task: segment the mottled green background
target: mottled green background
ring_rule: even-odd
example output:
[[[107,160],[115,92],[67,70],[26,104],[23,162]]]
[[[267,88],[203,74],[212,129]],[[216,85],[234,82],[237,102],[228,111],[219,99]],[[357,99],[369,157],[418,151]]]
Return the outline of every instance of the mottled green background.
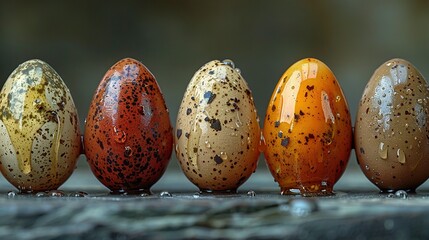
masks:
[[[292,64],[301,58],[314,57],[324,61],[333,71],[341,85],[346,96],[354,119],[360,97],[365,85],[377,67],[390,58],[401,57],[411,61],[425,76],[429,77],[429,1],[227,1],[188,1],[1,1],[0,6],[0,81],[2,85],[12,71],[21,63],[29,59],[38,58],[48,62],[62,77],[70,89],[78,109],[82,126],[93,94],[100,80],[109,67],[122,58],[133,57],[143,62],[154,74],[163,92],[174,124],[180,102],[187,85],[196,70],[205,63],[214,59],[233,59],[252,89],[259,114],[262,120],[271,94],[280,76]],[[173,156],[170,170],[178,166]],[[356,166],[353,152],[350,167]]]

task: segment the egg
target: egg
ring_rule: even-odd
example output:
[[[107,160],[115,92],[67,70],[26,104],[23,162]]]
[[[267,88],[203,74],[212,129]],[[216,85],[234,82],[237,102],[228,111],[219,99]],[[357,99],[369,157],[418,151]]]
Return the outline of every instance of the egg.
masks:
[[[344,171],[348,162],[352,145],[352,135],[351,118],[346,100],[339,84],[331,70],[322,62],[313,58],[307,58],[297,62],[287,69],[278,82],[267,107],[263,130],[264,141],[261,147],[264,152],[267,164],[275,180],[279,184],[282,194],[300,194],[304,196],[329,195],[333,193],[333,187]]]
[[[173,144],[173,137],[171,124],[169,118],[169,113],[162,94],[155,78],[149,70],[139,61],[130,58],[126,58],[119,61],[108,70],[101,81],[92,100],[85,123],[84,144],[85,154],[90,167],[97,179],[114,193],[150,193],[150,187],[159,180],[165,171],[171,156]]]
[[[75,168],[77,158],[81,152],[81,141],[78,116],[72,97],[66,85],[54,69],[46,63],[40,60],[29,60],[20,65],[14,70],[5,83],[0,93],[0,169],[5,178],[21,192],[26,193],[54,190],[66,181]]]
[[[181,167],[187,178],[203,192],[236,192],[238,187],[245,182],[256,169],[259,153],[258,146],[261,137],[258,117],[251,92],[246,82],[231,60],[225,60],[221,62],[217,60],[213,60],[201,67],[192,78],[187,88],[180,106],[176,122],[175,141],[176,154]]]
[[[401,59],[392,59],[381,65],[373,74],[366,86],[359,104],[355,127],[355,150],[358,162],[365,176],[383,192],[389,192],[399,190],[404,190],[412,192],[429,177],[429,119],[428,112],[429,88],[426,81],[419,71],[408,61]]]

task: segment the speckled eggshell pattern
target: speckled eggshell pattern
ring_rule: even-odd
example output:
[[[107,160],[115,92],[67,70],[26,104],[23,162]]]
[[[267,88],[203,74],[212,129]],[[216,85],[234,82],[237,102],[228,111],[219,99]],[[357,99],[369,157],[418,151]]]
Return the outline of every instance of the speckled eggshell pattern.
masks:
[[[197,186],[201,191],[210,192],[222,191],[229,192],[235,192],[239,186],[245,182],[256,169],[259,152],[258,147],[260,139],[260,131],[259,122],[251,91],[239,71],[230,60],[221,61],[215,60],[206,64],[197,71],[188,85],[181,104],[177,118],[175,136],[176,154],[182,169],[189,180]]]
[[[339,84],[331,70],[322,62],[313,58],[300,60],[287,69],[278,82],[267,108],[264,124],[263,135],[265,140],[264,153],[270,171],[280,186],[282,194],[300,194],[304,196],[329,195],[333,193],[333,186],[339,180],[347,165],[352,145],[352,134],[351,119],[347,102]]]
[[[172,128],[170,123],[168,110],[162,94],[155,78],[141,62],[130,58],[125,58],[118,62],[109,69],[101,81],[92,100],[86,120],[84,140],[85,153],[89,164],[96,178],[113,192],[119,193],[150,192],[150,187],[158,181],[166,169],[172,152],[173,140]]]
[[[428,85],[421,73],[408,61],[401,59],[392,59],[381,65],[374,73],[366,86],[359,104],[355,128],[355,150],[360,167],[367,178],[383,192],[389,192],[399,190],[413,191],[429,177],[429,103],[429,90]]]
[[[69,91],[61,78],[50,65],[40,60],[30,60],[20,65],[14,70],[5,83],[0,94],[0,169],[7,180],[22,192],[32,192],[54,190],[64,183],[72,173],[76,165],[76,160],[81,152],[81,141],[77,111]]]

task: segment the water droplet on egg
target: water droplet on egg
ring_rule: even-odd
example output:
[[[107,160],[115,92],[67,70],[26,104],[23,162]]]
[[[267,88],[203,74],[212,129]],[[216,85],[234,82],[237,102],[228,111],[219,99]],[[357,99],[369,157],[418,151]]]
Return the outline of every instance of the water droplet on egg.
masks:
[[[211,147],[211,145],[207,139],[205,142],[205,146],[210,149]]]
[[[17,194],[17,192],[13,191],[9,191],[7,194],[8,197],[11,198],[15,197]]]
[[[125,142],[127,137],[125,132],[121,130],[115,126],[114,125],[113,132],[114,134],[113,135],[114,141],[118,143],[123,143]]]
[[[144,106],[140,106],[138,109],[139,114],[144,115],[145,115],[145,107]]]
[[[175,150],[177,154],[180,154],[179,147],[178,145],[175,145]]]
[[[367,165],[365,165],[365,168],[366,170],[370,170],[370,167]]]
[[[126,146],[124,150],[124,155],[125,157],[129,157],[132,156],[133,152],[131,147],[130,146]]]
[[[335,102],[339,102],[341,100],[341,96],[337,95],[335,100],[337,101]]]
[[[412,94],[412,90],[411,89],[407,89],[406,92],[409,96],[410,95]]]
[[[221,152],[220,155],[221,159],[224,160],[224,161],[228,159],[227,153],[225,152]]]
[[[235,68],[235,71],[240,74],[241,74],[241,70],[239,68]]]
[[[406,162],[406,158],[403,150],[399,149],[397,150],[397,154],[398,162],[399,162],[403,164]]]
[[[231,68],[235,68],[235,65],[233,61],[229,59],[226,59],[222,61],[222,63],[231,67]]]
[[[423,103],[423,100],[422,99],[418,99],[417,102],[421,104]]]
[[[379,147],[379,154],[380,158],[384,160],[387,159],[388,153],[388,149],[386,145],[382,142],[380,142]]]
[[[251,190],[247,192],[247,196],[251,197],[255,197],[256,195],[255,191]]]

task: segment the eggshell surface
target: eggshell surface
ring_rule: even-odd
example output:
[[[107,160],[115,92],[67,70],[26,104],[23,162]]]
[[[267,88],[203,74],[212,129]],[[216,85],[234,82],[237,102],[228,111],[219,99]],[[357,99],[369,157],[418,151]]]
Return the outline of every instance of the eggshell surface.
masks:
[[[237,188],[247,180],[256,169],[259,152],[258,147],[260,139],[260,130],[258,117],[250,89],[233,62],[229,60],[220,61],[215,60],[206,64],[196,72],[189,84],[184,95],[177,118],[175,136],[176,154],[182,169],[189,180],[197,186],[203,192],[236,192]]]
[[[429,92],[427,83],[419,71],[408,61],[401,59],[392,59],[381,65],[374,73],[366,86],[359,104],[355,127],[355,150],[360,167],[367,178],[383,192],[389,192],[399,190],[413,191],[429,177],[429,147],[428,108]]]
[[[5,83],[0,94],[0,164],[0,169],[7,180],[22,192],[32,192],[54,190],[64,183],[72,173],[76,165],[76,160],[81,152],[81,140],[79,126],[78,114],[68,88],[60,77],[51,66],[40,60],[30,60],[20,65],[14,70]]]
[[[170,123],[168,110],[159,87],[154,77],[146,67],[139,61],[126,57],[118,62],[109,69],[101,81],[92,100],[85,125],[84,146],[88,162],[96,178],[113,192],[119,193],[150,192],[150,187],[158,181],[166,169],[171,155],[173,143],[172,127]]]
[[[345,170],[349,157],[352,145],[352,130],[349,109],[345,98],[340,86],[331,70],[322,62],[316,59],[308,58],[299,61],[287,69],[277,84],[267,108],[264,124],[263,133],[264,141],[262,147],[269,168],[274,178],[278,182],[282,194],[300,194],[305,196],[324,195],[332,194],[333,186]]]

